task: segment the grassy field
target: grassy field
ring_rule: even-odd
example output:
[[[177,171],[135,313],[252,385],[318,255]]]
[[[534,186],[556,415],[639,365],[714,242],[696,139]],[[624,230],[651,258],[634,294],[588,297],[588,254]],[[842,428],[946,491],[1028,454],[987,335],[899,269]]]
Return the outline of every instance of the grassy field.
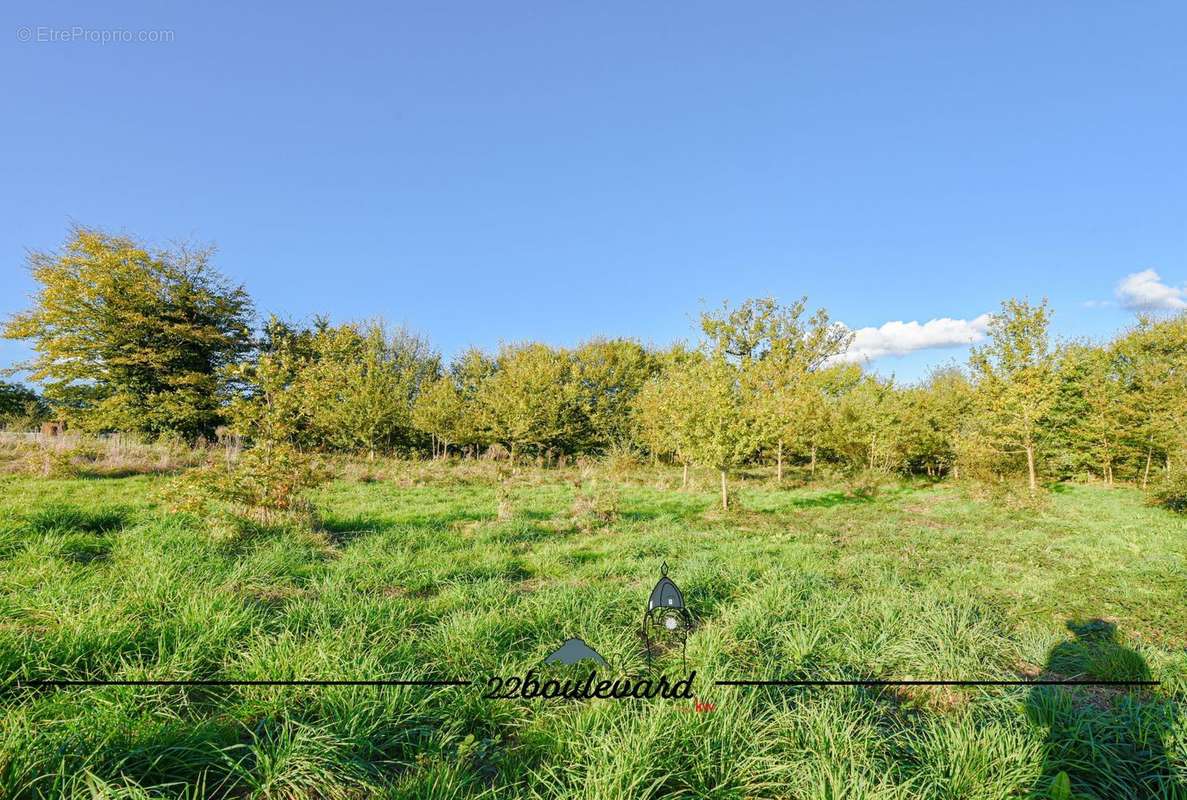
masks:
[[[526,472],[509,492],[463,470],[437,469],[400,480],[337,481],[314,493],[322,531],[258,528],[230,538],[213,538],[199,519],[164,512],[165,478],[148,476],[62,480],[0,477],[0,796],[464,797],[981,798],[1046,797],[1052,777],[1065,770],[1078,796],[1102,798],[1187,797],[1187,522],[1143,503],[1134,490],[1059,485],[1039,507],[1011,509],[947,484],[901,483],[868,500],[828,485],[782,490],[756,478],[739,489],[740,511],[722,515],[711,491],[681,493],[677,475],[645,471],[609,493],[613,515],[590,513],[575,500],[574,473]],[[523,674],[568,637],[581,636],[623,674],[646,667],[638,631],[647,598],[666,560],[696,619],[686,650],[702,712],[686,700],[500,700],[483,698],[485,676]],[[1157,689],[1042,687],[722,687],[715,679],[1011,679],[1040,677],[1161,680]],[[110,679],[469,679],[470,687],[112,686],[31,689],[19,680]],[[668,650],[660,665],[682,676],[677,650]]]

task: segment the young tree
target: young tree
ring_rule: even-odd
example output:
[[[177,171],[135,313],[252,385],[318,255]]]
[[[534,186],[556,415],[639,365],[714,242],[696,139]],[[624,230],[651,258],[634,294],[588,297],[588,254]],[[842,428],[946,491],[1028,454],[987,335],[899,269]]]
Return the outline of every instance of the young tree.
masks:
[[[746,400],[738,367],[715,355],[690,364],[686,374],[691,391],[682,396],[688,400],[687,441],[688,456],[693,463],[716,470],[720,476],[721,499],[723,511],[729,508],[727,484],[728,472],[742,463],[754,453],[759,444],[760,434],[746,408]]]
[[[655,456],[671,455],[683,466],[682,490],[687,488],[693,443],[697,396],[701,388],[695,384],[696,376],[692,366],[703,359],[702,353],[686,351],[681,345],[661,354],[662,371],[644,385],[634,400],[633,411],[636,435],[645,448]]]
[[[934,370],[921,385],[903,392],[900,436],[907,465],[912,468],[922,468],[929,475],[939,475],[956,470],[957,441],[968,421],[972,405],[972,387],[964,373],[956,366]]]
[[[842,399],[861,381],[863,374],[860,366],[852,363],[835,363],[809,374],[804,384],[803,402],[796,446],[803,452],[808,453],[810,473],[814,478],[821,450],[827,447],[840,410]]]
[[[1074,344],[1065,348],[1059,360],[1059,390],[1051,416],[1064,461],[1073,469],[1089,468],[1099,472],[1101,479],[1110,485],[1114,483],[1114,470],[1124,451],[1126,430],[1130,414],[1126,406],[1126,390],[1122,373],[1123,364],[1114,347],[1101,347],[1085,344]]]
[[[573,430],[575,408],[570,377],[570,362],[566,355],[542,344],[533,343],[519,346],[504,346],[499,354],[496,371],[484,381],[479,390],[479,398],[492,439],[507,444],[513,464],[517,453],[527,445],[540,449],[556,447],[567,441]]]
[[[224,369],[250,350],[252,306],[244,288],[229,284],[210,264],[210,249],[151,250],[132,239],[77,226],[59,253],[32,252],[28,265],[39,288],[32,308],[9,318],[2,332],[8,338],[32,341],[36,357],[19,367],[31,371],[31,379],[42,384],[46,400],[70,422],[81,429],[131,431],[157,435],[171,431],[191,438],[210,434],[221,419],[220,380]]]
[[[227,414],[234,432],[257,443],[285,443],[300,448],[314,445],[307,405],[297,384],[303,370],[318,357],[314,339],[328,328],[328,322],[323,317],[316,320],[314,330],[285,322],[273,315],[266,323],[253,357],[229,368],[226,385],[234,389],[230,394]]]
[[[480,449],[491,442],[490,425],[481,397],[481,388],[485,381],[495,373],[497,366],[495,360],[479,349],[471,347],[455,358],[450,367],[450,375],[462,399],[462,416],[458,422],[458,428],[455,432],[457,444],[471,447],[476,458]]]
[[[417,397],[412,410],[412,420],[417,429],[430,434],[434,437],[434,459],[437,455],[436,449],[439,443],[441,455],[447,457],[450,443],[456,444],[463,441],[467,435],[465,402],[461,393],[450,377],[442,377],[427,386]]]
[[[1046,300],[1036,307],[1025,301],[1010,299],[1002,303],[1001,311],[990,318],[987,344],[972,351],[970,358],[971,370],[976,380],[978,413],[986,426],[988,437],[999,451],[1024,453],[1026,460],[1029,487],[1032,492],[1037,490],[1037,453],[1055,398],[1056,383],[1055,358],[1048,337],[1050,313]]]
[[[719,313],[703,313],[701,324],[711,352],[739,366],[755,430],[764,444],[776,450],[777,480],[782,481],[785,445],[801,436],[805,417],[813,400],[810,375],[848,348],[854,334],[842,326],[832,323],[823,308],[806,320],[802,319],[808,299],[803,297],[789,305],[781,305],[773,298],[750,299],[732,311],[726,304]]]
[[[898,398],[892,381],[867,375],[839,397],[836,413],[832,416],[831,447],[852,470],[865,470],[889,472],[900,464]]]
[[[1160,322],[1146,316],[1140,319],[1136,328],[1120,339],[1116,345],[1127,389],[1126,408],[1132,420],[1130,438],[1142,454],[1142,487],[1148,486],[1151,467],[1156,455],[1161,458],[1169,477],[1174,453],[1187,451],[1187,313]]]

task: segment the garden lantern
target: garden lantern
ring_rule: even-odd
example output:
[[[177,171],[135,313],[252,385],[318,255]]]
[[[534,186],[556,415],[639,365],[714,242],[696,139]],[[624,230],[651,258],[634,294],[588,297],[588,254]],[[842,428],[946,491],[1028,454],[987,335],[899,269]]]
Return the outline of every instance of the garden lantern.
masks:
[[[668,566],[665,562],[661,567],[661,577],[651,592],[643,622],[643,630],[649,666],[652,658],[652,642],[661,638],[672,640],[679,636],[683,665],[685,661],[687,635],[690,627],[691,619],[680,590],[676,584],[667,576]]]

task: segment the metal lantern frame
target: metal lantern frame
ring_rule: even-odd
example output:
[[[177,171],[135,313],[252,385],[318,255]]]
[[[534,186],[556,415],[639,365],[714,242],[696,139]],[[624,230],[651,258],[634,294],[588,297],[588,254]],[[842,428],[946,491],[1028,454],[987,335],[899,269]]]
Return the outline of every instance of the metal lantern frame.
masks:
[[[658,630],[680,635],[682,666],[686,666],[686,651],[688,634],[691,627],[691,616],[685,604],[681,589],[667,576],[668,566],[665,562],[661,567],[661,576],[650,594],[648,606],[643,618],[642,631],[645,643],[649,669],[652,661],[652,643]]]

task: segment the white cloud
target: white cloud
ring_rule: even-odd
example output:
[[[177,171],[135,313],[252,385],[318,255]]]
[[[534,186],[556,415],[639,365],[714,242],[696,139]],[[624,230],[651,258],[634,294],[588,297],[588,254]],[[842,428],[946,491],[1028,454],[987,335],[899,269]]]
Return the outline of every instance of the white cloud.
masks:
[[[878,327],[866,327],[855,330],[853,341],[848,351],[838,359],[848,361],[865,361],[887,356],[900,356],[920,350],[956,347],[975,343],[984,339],[989,324],[990,316],[987,312],[971,320],[943,318],[934,319],[921,324],[917,321],[890,321]]]
[[[1175,311],[1187,309],[1187,290],[1171,286],[1163,283],[1158,273],[1151,269],[1129,274],[1118,283],[1115,292],[1120,304],[1127,309],[1143,311],[1153,311],[1160,310]]]

